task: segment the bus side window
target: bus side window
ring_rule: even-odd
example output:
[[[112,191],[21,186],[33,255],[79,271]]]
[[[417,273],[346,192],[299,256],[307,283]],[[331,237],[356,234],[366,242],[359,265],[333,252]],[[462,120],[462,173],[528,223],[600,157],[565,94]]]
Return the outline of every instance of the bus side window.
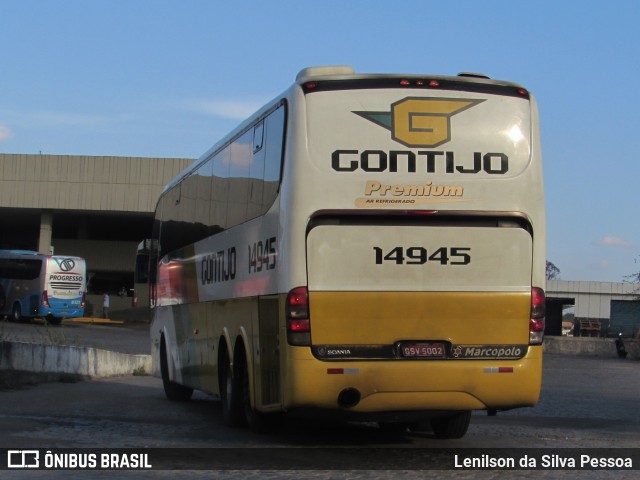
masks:
[[[201,231],[198,239],[205,238],[217,232],[211,223],[212,194],[213,182],[213,158],[210,158],[198,169],[195,175],[196,189],[196,202],[197,208],[194,208],[195,212],[195,220],[196,224],[201,225]]]
[[[231,156],[228,197],[227,209],[227,221],[230,226],[235,226],[246,221],[250,190],[249,189],[249,179],[252,156],[253,131],[249,130],[236,139],[230,146]]]
[[[262,120],[259,124],[254,127],[253,142],[253,153],[254,155],[262,149],[263,145],[264,123]]]
[[[211,218],[210,223],[219,227],[220,231],[227,229],[229,226],[227,211],[227,200],[230,181],[229,182],[231,158],[230,147],[228,146],[215,155],[213,159],[212,188],[212,203],[210,212]]]
[[[264,212],[273,204],[277,196],[279,185],[282,165],[284,141],[285,121],[285,106],[282,105],[267,117],[266,122],[265,150],[264,187],[263,200]]]
[[[253,128],[253,154],[251,160],[251,165],[249,174],[250,190],[248,201],[248,206],[247,219],[254,218],[263,214],[265,210],[263,204],[264,178],[265,163],[264,134],[264,120]]]

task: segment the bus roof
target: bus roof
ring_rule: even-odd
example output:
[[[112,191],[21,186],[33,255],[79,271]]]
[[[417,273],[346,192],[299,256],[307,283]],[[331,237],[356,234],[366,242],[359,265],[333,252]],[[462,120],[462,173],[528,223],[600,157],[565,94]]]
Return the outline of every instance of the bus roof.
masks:
[[[426,74],[374,73],[358,73],[350,66],[339,65],[337,66],[324,66],[310,67],[303,69],[297,74],[296,81],[297,84],[304,84],[311,81],[322,81],[332,80],[345,81],[354,80],[352,81],[379,79],[379,80],[406,79],[429,81],[455,81],[468,84],[479,83],[494,85],[498,85],[522,88],[519,84],[501,80],[492,79],[488,76],[482,73],[466,72],[461,72],[456,76]],[[423,85],[428,87],[428,82]],[[415,84],[405,86],[416,86]]]
[[[0,255],[29,255],[33,256],[44,255],[40,253],[35,251],[27,250],[19,250],[15,249],[17,250],[0,250]]]
[[[392,88],[400,85],[409,88],[430,88],[477,91],[488,93],[498,93],[525,98],[529,98],[529,92],[520,85],[516,83],[492,79],[482,73],[462,72],[455,76],[421,74],[357,73],[353,67],[346,65],[336,65],[332,66],[314,66],[305,68],[299,71],[292,87],[301,87],[305,93],[322,90],[345,90],[361,88]],[[194,172],[212,155],[239,136],[259,118],[269,113],[282,99],[286,95],[286,91],[257,110],[216,143],[195,161],[175,177],[166,185],[161,193],[160,198],[169,190]],[[398,83],[404,81],[408,83]]]

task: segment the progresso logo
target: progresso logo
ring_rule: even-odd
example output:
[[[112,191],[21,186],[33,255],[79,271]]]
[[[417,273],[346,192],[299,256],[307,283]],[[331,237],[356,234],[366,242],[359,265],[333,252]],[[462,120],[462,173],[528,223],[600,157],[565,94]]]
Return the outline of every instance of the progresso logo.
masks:
[[[436,147],[451,140],[450,120],[452,116],[470,108],[484,101],[476,99],[442,98],[407,97],[392,104],[390,112],[354,111],[354,113],[378,125],[391,131],[392,139],[404,145],[411,147]]]
[[[61,271],[65,272],[72,271],[75,266],[75,261],[71,258],[54,258],[54,260],[60,269]]]

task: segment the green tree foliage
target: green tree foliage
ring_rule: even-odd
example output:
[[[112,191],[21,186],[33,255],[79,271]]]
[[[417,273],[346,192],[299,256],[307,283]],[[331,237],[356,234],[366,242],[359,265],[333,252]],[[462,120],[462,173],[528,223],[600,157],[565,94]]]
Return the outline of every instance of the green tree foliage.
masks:
[[[551,262],[547,260],[546,263],[546,279],[548,280],[552,280],[559,279],[560,275],[560,271],[558,267],[556,266]]]
[[[627,275],[624,277],[626,281],[633,283],[640,283],[640,272],[629,275]]]
[[[636,273],[629,275],[624,276],[625,281],[633,283],[640,283],[640,271]],[[638,263],[638,258],[636,258],[634,263]]]

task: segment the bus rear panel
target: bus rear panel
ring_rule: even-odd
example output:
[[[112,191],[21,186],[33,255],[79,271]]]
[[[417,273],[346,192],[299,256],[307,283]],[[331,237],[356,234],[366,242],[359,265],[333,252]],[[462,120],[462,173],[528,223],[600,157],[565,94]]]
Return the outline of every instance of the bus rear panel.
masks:
[[[304,241],[308,320],[306,328],[289,329],[288,407],[337,408],[361,413],[496,410],[536,404],[541,383],[544,282],[544,210],[536,106],[529,92],[517,85],[481,79],[406,76],[301,80],[305,107],[306,143],[294,154],[298,162],[289,169],[296,216],[309,218],[298,240]]]
[[[46,275],[44,281],[44,289],[46,296],[46,305],[43,301],[41,312],[42,316],[49,316],[57,318],[68,318],[83,317],[86,295],[86,264],[84,258],[65,256],[51,256],[46,259],[47,266]]]
[[[50,256],[31,251],[13,250],[0,251],[0,314],[8,316],[17,322],[25,318],[45,317],[51,323],[59,323],[63,318],[83,317],[86,295],[86,266],[84,258],[68,256]]]

